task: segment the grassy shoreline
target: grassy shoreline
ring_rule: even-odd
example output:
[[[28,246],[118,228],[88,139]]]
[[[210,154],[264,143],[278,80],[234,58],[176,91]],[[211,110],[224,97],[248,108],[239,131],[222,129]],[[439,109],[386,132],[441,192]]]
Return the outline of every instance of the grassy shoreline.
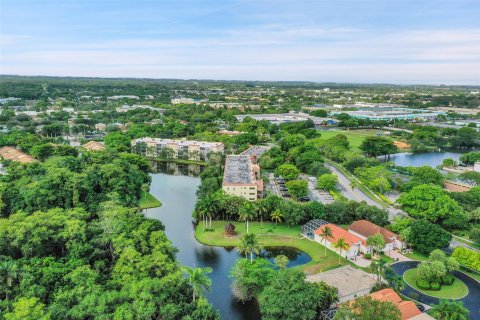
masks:
[[[159,200],[151,194],[152,193],[142,191],[141,197],[139,201],[139,208],[142,209],[147,209],[159,207],[162,205],[161,201]]]
[[[449,286],[443,285],[439,291],[431,290],[424,290],[419,288],[416,283],[416,268],[405,271],[403,277],[404,281],[413,288],[418,291],[424,294],[434,297],[442,299],[460,299],[464,297],[468,294],[468,289],[466,285],[462,281],[456,277],[452,285]]]
[[[261,244],[265,247],[290,247],[295,248],[304,252],[310,256],[312,260],[306,264],[294,267],[295,268],[303,271],[308,274],[316,273],[333,269],[345,265],[351,265],[353,264],[344,258],[340,258],[340,265],[338,261],[339,256],[328,248],[325,255],[325,247],[317,242],[303,238],[300,234],[300,226],[295,226],[289,227],[284,224],[279,224],[275,227],[274,223],[268,222],[264,222],[262,227],[260,222],[249,222],[249,232],[257,234]],[[201,243],[206,245],[228,247],[234,247],[238,245],[241,237],[246,231],[246,226],[244,222],[230,221],[213,221],[212,224],[213,231],[203,231],[204,224],[200,223],[195,230],[195,238]],[[237,235],[232,237],[228,237],[224,235],[224,226],[230,222],[236,226]]]

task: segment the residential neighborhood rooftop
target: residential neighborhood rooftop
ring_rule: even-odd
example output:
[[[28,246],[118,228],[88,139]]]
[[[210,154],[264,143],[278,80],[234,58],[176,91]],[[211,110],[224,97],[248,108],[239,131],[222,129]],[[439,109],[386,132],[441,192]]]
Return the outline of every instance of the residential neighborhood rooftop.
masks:
[[[307,276],[306,281],[311,282],[320,282],[322,281],[337,288],[339,298],[355,294],[355,293],[370,289],[375,285],[376,281],[373,276],[359,269],[356,269],[350,266],[345,266],[324,272]]]
[[[343,238],[350,246],[355,245],[360,243],[365,244],[365,241],[362,239],[342,228],[334,224],[331,223],[323,225],[314,232],[318,235],[320,235],[325,228],[328,227],[331,229],[332,236],[328,240],[332,243],[338,241],[338,239]]]
[[[100,151],[105,150],[106,147],[105,146],[103,143],[95,141],[90,141],[86,143],[82,146],[82,147],[87,150],[92,151]]]
[[[234,184],[252,184],[256,182],[253,172],[252,164],[250,156],[246,155],[229,155],[226,159],[224,175],[223,179],[223,183]]]
[[[13,147],[7,146],[6,146],[0,149],[0,158],[1,158],[5,160],[17,161],[23,163],[29,163],[38,161],[29,155]]]
[[[370,236],[380,233],[383,237],[387,243],[391,242],[399,236],[387,229],[386,229],[366,220],[360,220],[352,222],[348,229],[361,235],[368,238]]]

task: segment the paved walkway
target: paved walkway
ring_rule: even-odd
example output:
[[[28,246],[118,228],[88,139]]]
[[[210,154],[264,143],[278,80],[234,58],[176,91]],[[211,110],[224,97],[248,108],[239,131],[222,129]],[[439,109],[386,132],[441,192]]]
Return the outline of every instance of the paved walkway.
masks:
[[[413,260],[405,256],[398,251],[396,250],[391,250],[390,252],[386,252],[386,256],[387,255],[395,260],[399,259],[398,260],[398,262],[410,261],[414,261]]]
[[[458,278],[464,282],[468,288],[469,292],[465,297],[455,301],[462,301],[466,308],[470,309],[470,319],[474,320],[476,319],[480,319],[480,283],[466,274],[454,270],[453,274]],[[416,292],[419,298],[417,300],[427,305],[438,304],[440,299],[426,295],[414,289],[406,283],[405,288],[402,293],[408,296],[412,293]],[[405,261],[392,264],[391,266],[394,272],[399,275],[403,275],[405,271],[415,268],[421,262],[417,261]]]

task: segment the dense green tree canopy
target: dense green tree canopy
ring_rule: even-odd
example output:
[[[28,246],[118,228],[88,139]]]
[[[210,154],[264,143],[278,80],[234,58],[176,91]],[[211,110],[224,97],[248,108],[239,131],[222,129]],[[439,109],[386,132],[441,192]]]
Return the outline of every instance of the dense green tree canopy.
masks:
[[[262,319],[286,319],[284,320],[293,319],[316,319],[318,315],[318,310],[322,310],[328,308],[332,302],[337,301],[337,290],[324,284],[318,284],[306,282],[304,273],[300,271],[286,270],[282,270],[277,273],[277,275],[264,290],[260,298],[260,308],[262,315]]]

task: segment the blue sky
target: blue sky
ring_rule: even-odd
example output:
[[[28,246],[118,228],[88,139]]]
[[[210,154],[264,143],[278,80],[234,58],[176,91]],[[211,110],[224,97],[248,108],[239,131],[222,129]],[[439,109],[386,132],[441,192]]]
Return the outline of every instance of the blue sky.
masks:
[[[446,0],[425,1],[421,0],[364,0],[258,1],[107,0],[49,0],[0,0],[0,74],[76,76],[248,80],[292,80],[375,83],[480,84],[480,1]]]

